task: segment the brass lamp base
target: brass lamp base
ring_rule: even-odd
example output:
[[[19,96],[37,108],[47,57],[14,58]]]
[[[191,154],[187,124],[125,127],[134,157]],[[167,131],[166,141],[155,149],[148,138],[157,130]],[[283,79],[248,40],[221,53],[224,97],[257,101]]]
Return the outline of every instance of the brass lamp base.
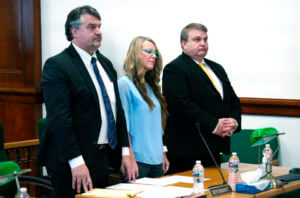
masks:
[[[273,176],[272,176],[271,172],[272,174],[272,164],[270,160],[268,160],[266,164],[266,175],[265,175],[259,179],[269,180],[271,183],[271,188],[279,188],[283,186],[283,183],[277,178]]]
[[[261,179],[268,180],[271,182],[271,188],[279,188],[283,186],[283,183],[277,178],[273,176],[269,173],[266,174],[266,175],[261,178]]]

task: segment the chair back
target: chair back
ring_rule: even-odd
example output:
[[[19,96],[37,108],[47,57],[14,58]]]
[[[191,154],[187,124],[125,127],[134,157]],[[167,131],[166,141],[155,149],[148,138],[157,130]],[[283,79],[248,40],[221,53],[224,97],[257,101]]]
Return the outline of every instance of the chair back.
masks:
[[[255,130],[251,129],[243,129],[238,133],[234,133],[232,134],[231,139],[230,152],[237,152],[240,162],[245,163],[257,164],[261,163],[262,157],[262,153],[265,145],[261,146],[251,147],[250,142],[250,137],[252,133]],[[269,143],[274,152],[278,147],[278,137],[277,137],[272,140]],[[231,154],[228,155],[224,154],[222,156],[222,162],[228,162],[229,158],[230,158]],[[278,152],[273,156],[273,160],[277,160],[278,158]]]
[[[43,134],[46,122],[46,120],[47,119],[43,118],[39,120],[38,123],[38,127],[39,139],[41,139],[42,134]]]

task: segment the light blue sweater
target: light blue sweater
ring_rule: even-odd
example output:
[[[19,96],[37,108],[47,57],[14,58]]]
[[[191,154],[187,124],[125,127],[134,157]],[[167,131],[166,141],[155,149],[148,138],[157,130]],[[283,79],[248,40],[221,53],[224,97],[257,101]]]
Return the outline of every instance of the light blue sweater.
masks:
[[[128,76],[122,76],[118,81],[120,96],[126,119],[127,127],[130,137],[132,147],[136,161],[148,164],[155,165],[163,163],[163,148],[162,137],[163,133],[161,115],[161,108],[160,104],[152,90],[150,86],[146,84],[147,93],[155,105],[154,109],[151,110],[148,104],[144,100],[136,87],[132,81]]]

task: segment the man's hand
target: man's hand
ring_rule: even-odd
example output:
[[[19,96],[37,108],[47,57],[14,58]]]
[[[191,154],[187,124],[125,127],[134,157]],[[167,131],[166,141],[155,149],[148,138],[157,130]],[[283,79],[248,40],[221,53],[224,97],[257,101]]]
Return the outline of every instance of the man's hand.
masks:
[[[167,158],[166,153],[165,151],[163,154],[163,165],[162,169],[163,167],[163,172],[164,174],[168,171],[170,164]]]
[[[218,123],[217,128],[215,134],[220,136],[224,138],[224,137],[228,136],[229,138],[234,131],[235,131],[238,126],[238,125],[235,119],[231,118],[222,118],[218,120]]]
[[[231,118],[223,118],[222,121],[224,126],[223,131],[227,133],[231,133],[230,134],[234,132],[237,129],[238,125],[235,119]]]
[[[83,186],[84,192],[86,192],[92,190],[93,190],[93,186],[92,181],[90,176],[89,171],[86,165],[84,164],[81,165],[76,167],[72,169],[71,168],[72,174],[72,188],[75,189],[75,188],[77,189],[77,193],[80,193],[81,191],[81,185]]]
[[[138,173],[132,164],[132,161],[130,156],[129,155],[127,156],[122,156],[121,172],[122,172],[124,176],[125,174],[125,179],[129,181],[134,181],[135,183],[136,176]],[[136,167],[137,169],[137,164]]]
[[[223,130],[225,126],[224,125],[222,120],[224,119],[222,118],[218,120],[217,128],[215,132],[216,135],[223,137],[225,137],[226,134],[225,134]]]

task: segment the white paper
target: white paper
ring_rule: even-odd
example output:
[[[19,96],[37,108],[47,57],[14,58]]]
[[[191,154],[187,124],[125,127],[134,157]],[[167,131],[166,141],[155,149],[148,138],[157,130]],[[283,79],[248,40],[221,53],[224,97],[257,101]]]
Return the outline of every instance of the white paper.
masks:
[[[106,188],[113,189],[117,189],[136,190],[140,190],[144,191],[140,193],[136,196],[139,198],[152,198],[156,197],[173,198],[180,196],[184,196],[193,194],[193,190],[192,188],[188,188],[172,186],[165,186],[151,185],[127,183],[121,183],[111,186],[110,186]]]
[[[137,197],[140,198],[154,198],[158,197],[169,198],[175,198],[181,196],[185,196],[194,194],[193,193],[193,189],[191,188],[187,188],[171,186],[166,186],[168,187],[160,187],[155,190],[148,191],[148,190],[138,194]]]
[[[173,198],[190,195],[193,193],[193,188],[180,187],[174,186],[166,186],[168,185],[180,182],[183,183],[188,183],[193,184],[193,177],[175,175],[173,176],[166,177],[160,178],[146,178],[148,177],[137,179],[135,183],[122,183],[107,187],[107,188],[114,189],[138,190],[140,190],[144,191],[140,193],[136,196],[139,198],[152,198],[156,197]],[[205,180],[205,181],[210,179],[207,178],[203,179]]]
[[[137,179],[135,183],[142,184],[155,185],[164,186],[177,183],[179,182],[186,183],[193,183],[193,177],[183,176],[175,175],[173,176],[166,177],[160,178],[149,178],[145,177],[143,178]],[[206,181],[210,179],[206,178],[203,180]]]
[[[118,189],[135,190],[141,190],[145,191],[150,190],[155,190],[160,188],[160,186],[149,185],[141,184],[125,183],[120,183],[112,186],[110,186],[106,188],[113,189]]]

